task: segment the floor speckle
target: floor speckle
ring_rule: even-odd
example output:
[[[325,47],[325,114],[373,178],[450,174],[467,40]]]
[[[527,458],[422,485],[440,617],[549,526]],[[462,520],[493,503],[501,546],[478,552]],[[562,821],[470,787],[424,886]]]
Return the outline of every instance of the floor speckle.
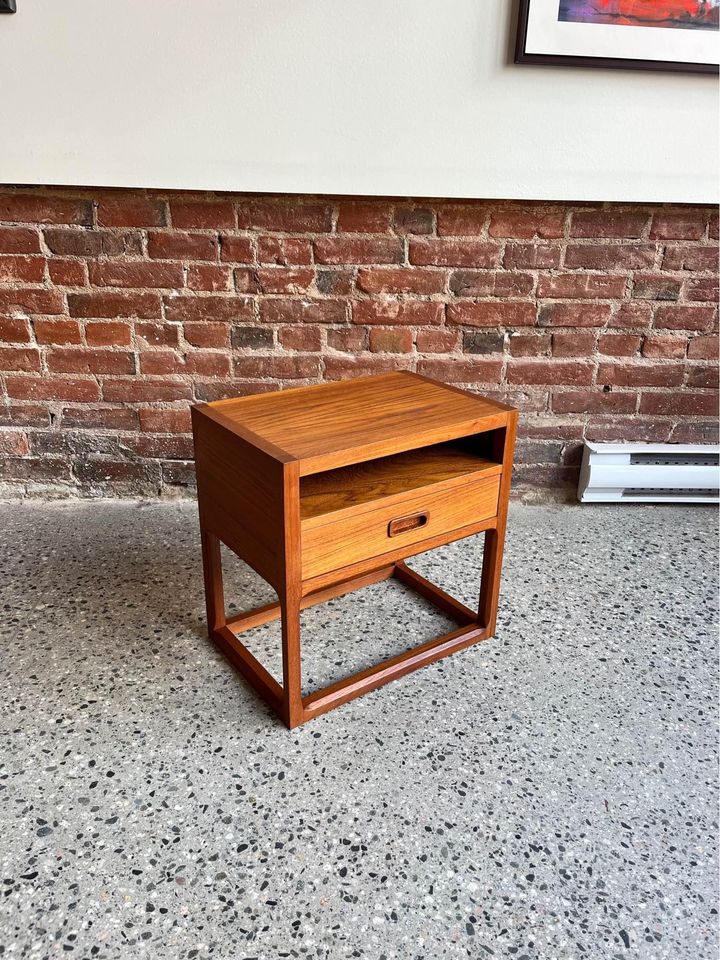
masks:
[[[289,733],[206,640],[195,508],[192,504],[74,503],[2,504],[0,711],[0,958],[41,958],[274,960],[278,958],[401,960],[504,958],[511,960],[714,960],[717,956],[717,638],[715,513],[703,507],[514,507],[511,511],[498,635]],[[312,689],[448,629],[443,617],[393,581],[304,612],[306,689]],[[482,537],[418,558],[410,564],[468,603],[475,603]],[[241,564],[229,561],[226,596],[241,609],[269,601],[272,591]],[[277,624],[256,630],[252,646],[274,672],[279,670]]]

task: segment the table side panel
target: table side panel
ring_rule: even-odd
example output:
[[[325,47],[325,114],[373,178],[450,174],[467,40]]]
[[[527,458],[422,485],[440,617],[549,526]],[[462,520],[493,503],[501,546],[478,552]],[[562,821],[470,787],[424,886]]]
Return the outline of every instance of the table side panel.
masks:
[[[196,407],[192,411],[199,507],[202,522],[246,562],[276,588],[283,582],[284,548],[284,465],[275,458],[241,437],[227,430]]]

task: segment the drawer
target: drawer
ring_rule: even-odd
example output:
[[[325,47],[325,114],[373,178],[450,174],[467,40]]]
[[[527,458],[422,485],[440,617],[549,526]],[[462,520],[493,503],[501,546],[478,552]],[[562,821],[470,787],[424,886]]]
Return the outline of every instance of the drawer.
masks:
[[[333,520],[327,515],[327,522],[303,521],[301,525],[302,557],[302,576],[304,580],[366,560],[392,553],[400,557],[406,548],[495,516],[497,512],[500,474],[490,477],[471,479],[459,485],[439,487],[432,485],[414,490],[405,497],[394,497],[386,504],[363,504]]]

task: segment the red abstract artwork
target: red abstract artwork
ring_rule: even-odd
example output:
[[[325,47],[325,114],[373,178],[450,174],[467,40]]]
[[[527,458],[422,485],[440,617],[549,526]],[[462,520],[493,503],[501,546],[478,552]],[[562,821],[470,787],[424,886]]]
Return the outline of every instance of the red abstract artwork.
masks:
[[[683,29],[718,30],[720,26],[720,0],[560,0],[558,17],[560,21]]]

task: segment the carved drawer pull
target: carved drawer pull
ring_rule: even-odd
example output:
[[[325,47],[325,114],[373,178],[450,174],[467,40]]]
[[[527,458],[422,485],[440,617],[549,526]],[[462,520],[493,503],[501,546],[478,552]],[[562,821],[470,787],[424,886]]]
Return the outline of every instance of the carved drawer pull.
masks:
[[[421,513],[395,519],[390,522],[388,526],[388,536],[392,537],[427,525],[429,521],[429,510]]]

